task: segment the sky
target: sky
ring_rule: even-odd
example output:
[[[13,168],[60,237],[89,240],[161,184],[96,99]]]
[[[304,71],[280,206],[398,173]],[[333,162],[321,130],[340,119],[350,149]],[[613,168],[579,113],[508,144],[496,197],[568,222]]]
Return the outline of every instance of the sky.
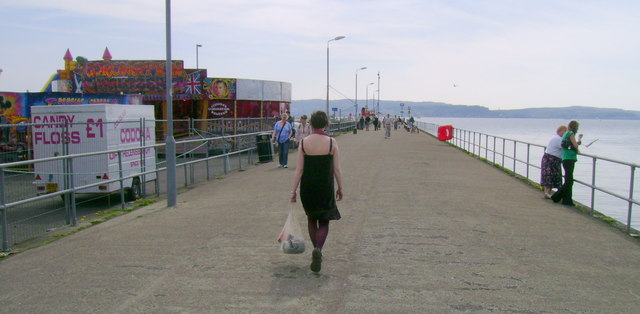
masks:
[[[240,78],[291,82],[293,99],[327,99],[327,47],[329,47],[330,99],[355,99],[357,72],[358,99],[378,97],[382,100],[442,102],[459,105],[477,105],[494,109],[510,109],[579,106],[640,110],[640,1],[632,0],[432,0],[173,0],[171,4],[171,54],[173,59],[183,60],[186,68],[196,68],[196,45],[200,44],[197,61],[199,68],[206,68],[209,77]],[[90,60],[101,60],[106,46],[115,60],[167,60],[165,0],[0,0],[0,70],[0,91],[38,92],[57,69],[64,68],[63,57],[68,48],[73,57],[82,56]],[[337,36],[346,36],[341,40],[328,42]]]

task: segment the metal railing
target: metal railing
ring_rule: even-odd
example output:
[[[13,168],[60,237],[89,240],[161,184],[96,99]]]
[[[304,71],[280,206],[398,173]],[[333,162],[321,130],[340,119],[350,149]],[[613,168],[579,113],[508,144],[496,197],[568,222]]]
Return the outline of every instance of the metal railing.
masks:
[[[331,133],[335,133],[348,132],[353,130],[356,126],[356,122],[352,121],[339,121],[337,122],[332,122],[327,129],[327,132]]]
[[[635,172],[640,165],[598,156],[580,153],[579,155],[591,159],[591,169],[583,169],[579,172],[577,166],[574,181],[588,190],[587,201],[588,205],[582,204],[590,208],[592,217],[596,215],[596,211],[606,213],[609,205],[599,205],[599,199],[604,199],[603,194],[612,197],[616,200],[624,202],[626,206],[626,217],[616,218],[617,221],[626,225],[626,231],[630,234],[634,232],[633,215],[634,205],[640,205],[640,201],[634,198],[634,193],[636,177]],[[477,157],[525,178],[530,182],[535,183],[539,182],[539,176],[541,168],[540,162],[545,150],[545,146],[462,129],[454,128],[453,137],[449,143]],[[607,163],[606,168],[621,167],[629,169],[628,184],[623,184],[629,188],[625,191],[619,188],[597,185],[599,169],[598,164]],[[419,129],[436,137],[440,125],[422,122],[416,122]],[[611,176],[612,172],[603,170],[603,175]],[[587,176],[586,180],[579,180]]]
[[[121,210],[130,205],[126,196],[135,187],[126,185],[137,177],[142,195],[153,194],[160,195],[166,175],[164,156],[165,144],[159,143],[146,145],[141,135],[134,146],[120,149],[93,151],[89,153],[70,153],[68,139],[49,144],[56,153],[46,154],[46,158],[33,159],[34,154],[31,147],[29,157],[15,158],[0,164],[0,207],[1,215],[0,226],[2,237],[2,251],[8,251],[11,246],[38,236],[66,225],[76,225],[82,217],[104,209],[105,203],[95,204],[98,198],[107,200],[107,206],[111,207],[111,196],[118,196]],[[248,119],[243,128],[238,127],[240,119],[234,121],[231,128],[224,127],[219,129],[225,136],[200,130],[198,124],[210,124],[227,125],[226,121],[217,120],[193,120],[177,121],[189,125],[184,138],[176,140],[178,179],[186,188],[197,182],[207,181],[235,170],[241,170],[256,162],[257,136],[271,133],[273,125],[268,119]],[[95,178],[104,174],[77,170],[93,162],[95,158],[111,159],[113,163],[103,178],[82,184],[83,178]],[[69,131],[68,126],[57,124],[26,124],[29,141],[39,141],[36,129],[44,126],[60,128],[60,133]],[[60,176],[60,187],[55,190],[37,190],[35,182],[47,177]],[[85,194],[88,190],[106,186],[115,183],[119,188],[111,193]],[[139,127],[139,134],[143,134],[144,125],[153,122],[137,121],[120,121],[121,124],[132,123],[128,130]],[[124,164],[129,162],[138,169],[133,173],[126,173]],[[156,162],[153,166],[145,164],[145,155],[153,155]],[[45,164],[54,165],[53,170],[35,172]],[[155,121],[157,130],[165,121]],[[38,175],[42,177],[34,179]]]

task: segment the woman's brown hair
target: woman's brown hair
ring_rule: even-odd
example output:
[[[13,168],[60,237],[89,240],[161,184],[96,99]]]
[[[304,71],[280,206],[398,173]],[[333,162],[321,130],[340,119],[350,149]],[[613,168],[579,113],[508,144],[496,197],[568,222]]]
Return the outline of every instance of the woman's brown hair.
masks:
[[[323,111],[317,111],[312,114],[310,119],[309,121],[311,125],[314,129],[320,129],[325,128],[328,124],[328,118],[325,112]]]

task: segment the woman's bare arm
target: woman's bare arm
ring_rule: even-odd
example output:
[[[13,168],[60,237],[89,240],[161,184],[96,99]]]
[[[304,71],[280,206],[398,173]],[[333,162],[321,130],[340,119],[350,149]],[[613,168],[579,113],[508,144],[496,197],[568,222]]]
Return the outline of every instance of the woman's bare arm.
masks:
[[[342,175],[339,158],[339,150],[336,139],[330,138],[333,142],[333,161],[334,175],[337,185],[336,198],[338,201],[342,200],[343,196],[342,183]]]
[[[294,177],[294,182],[292,188],[291,194],[291,198],[290,200],[295,203],[297,200],[297,192],[296,192],[300,183],[302,172],[303,174],[304,166],[304,154],[302,148],[303,147],[300,147],[297,154],[297,164],[296,171]],[[302,141],[301,144],[299,145],[302,145]]]

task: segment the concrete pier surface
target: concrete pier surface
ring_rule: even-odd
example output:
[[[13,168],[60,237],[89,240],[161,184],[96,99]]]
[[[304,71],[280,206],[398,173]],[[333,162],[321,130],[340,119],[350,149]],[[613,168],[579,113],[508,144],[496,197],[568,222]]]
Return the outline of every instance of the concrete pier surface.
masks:
[[[0,261],[0,312],[9,313],[436,313],[466,312],[483,313],[638,313],[640,309],[640,247],[638,241],[596,219],[543,198],[543,193],[497,169],[429,136],[397,130],[386,140],[383,131],[362,131],[337,137],[341,151],[345,199],[338,203],[343,219],[331,223],[321,273],[309,271],[311,250],[297,256],[280,253],[276,240],[289,210],[288,199],[295,168],[295,154],[290,155],[289,169],[277,168],[277,162],[263,164],[196,187],[178,195],[178,206],[168,209],[164,200],[47,244]],[[302,227],[306,232],[306,220],[299,201],[295,206]]]

